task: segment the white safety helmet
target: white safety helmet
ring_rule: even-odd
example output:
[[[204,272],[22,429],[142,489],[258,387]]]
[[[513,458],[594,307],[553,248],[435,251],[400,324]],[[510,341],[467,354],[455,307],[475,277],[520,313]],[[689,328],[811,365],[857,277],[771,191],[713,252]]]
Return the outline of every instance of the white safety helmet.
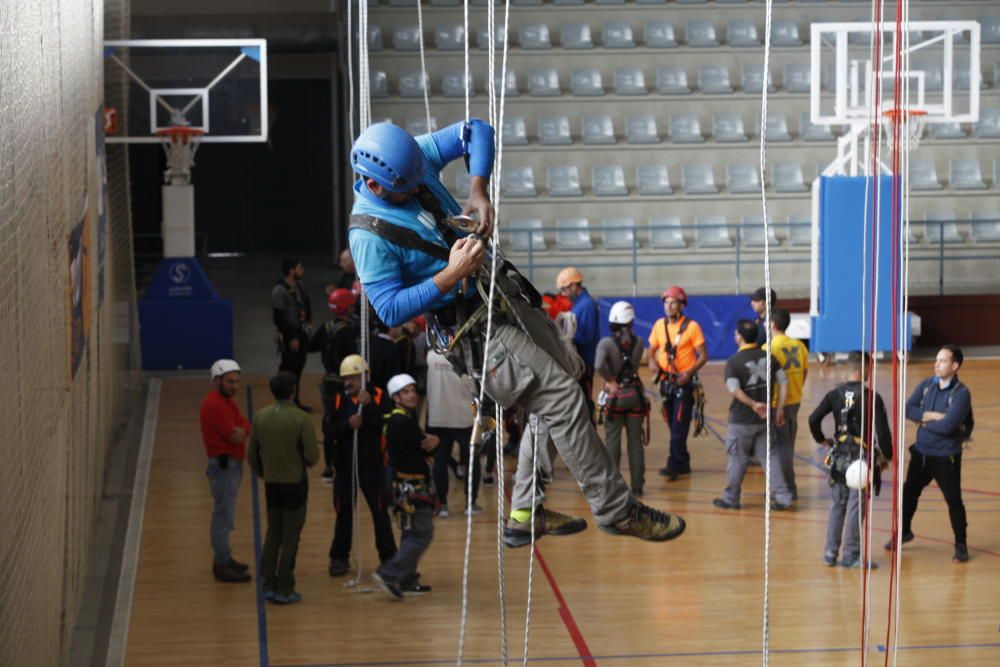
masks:
[[[628,301],[617,301],[611,307],[609,315],[609,323],[614,324],[629,324],[633,322],[635,318],[635,314],[634,307]]]
[[[866,488],[868,481],[868,467],[866,462],[862,459],[857,459],[850,464],[845,472],[845,478],[846,484],[849,488],[858,490]]]
[[[220,359],[213,363],[211,367],[211,376],[213,380],[230,372],[241,372],[240,367],[236,361],[229,359]]]
[[[393,396],[408,386],[417,384],[415,380],[411,375],[403,373],[394,376],[387,382],[387,391],[390,396]]]

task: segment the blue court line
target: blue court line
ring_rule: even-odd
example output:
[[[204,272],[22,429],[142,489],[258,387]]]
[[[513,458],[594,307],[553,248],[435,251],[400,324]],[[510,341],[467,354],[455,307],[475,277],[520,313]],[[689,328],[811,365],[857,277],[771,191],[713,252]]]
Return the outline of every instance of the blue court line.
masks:
[[[259,663],[261,667],[269,667],[269,652],[268,647],[266,613],[262,589],[261,564],[262,547],[261,542],[261,526],[259,500],[258,479],[255,473],[251,468],[251,483],[255,574],[254,574],[258,628]],[[247,408],[248,420],[253,424],[253,413],[252,386],[247,385]]]
[[[528,662],[542,663],[563,662],[579,662],[581,658],[588,658],[595,661],[604,660],[639,660],[673,658],[713,657],[736,656],[755,656],[761,654],[761,649],[651,653],[619,654],[576,656],[529,657]],[[283,664],[274,667],[401,667],[447,665],[455,664],[454,658],[444,659],[377,661],[338,663]],[[979,644],[951,644],[899,646],[899,651],[927,650],[1000,649],[1000,643],[981,643]],[[850,653],[861,651],[860,646],[846,647],[797,648],[791,649],[769,649],[770,654],[792,655],[799,654]],[[499,664],[500,660],[496,658],[464,659],[467,664],[490,665]],[[511,656],[511,662],[522,662],[521,658]],[[878,645],[877,650],[881,653],[885,652],[884,645]]]

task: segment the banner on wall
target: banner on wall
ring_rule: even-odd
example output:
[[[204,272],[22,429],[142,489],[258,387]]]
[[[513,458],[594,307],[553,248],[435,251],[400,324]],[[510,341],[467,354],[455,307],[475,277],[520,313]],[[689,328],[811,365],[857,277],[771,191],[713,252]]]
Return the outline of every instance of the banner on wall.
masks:
[[[97,304],[98,310],[103,305],[105,286],[105,264],[107,229],[108,195],[108,183],[106,157],[105,130],[106,125],[105,110],[103,104],[98,107],[95,116],[95,129],[96,163],[98,181],[97,204],[98,209],[97,222],[97,257],[96,261],[97,283]]]
[[[90,244],[89,211],[85,210],[80,221],[70,231],[68,242],[69,282],[68,300],[70,325],[69,330],[71,358],[70,377],[71,382],[76,375],[86,350],[91,317],[90,288]]]

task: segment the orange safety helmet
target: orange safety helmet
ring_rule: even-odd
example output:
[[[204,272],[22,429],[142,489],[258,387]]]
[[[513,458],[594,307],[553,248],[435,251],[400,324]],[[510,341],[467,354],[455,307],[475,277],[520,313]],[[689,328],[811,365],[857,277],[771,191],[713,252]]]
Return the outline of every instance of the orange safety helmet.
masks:
[[[686,293],[680,286],[671,286],[661,294],[661,300],[665,300],[669,298],[675,299],[687,306],[688,301]]]
[[[328,297],[328,308],[330,312],[339,315],[346,315],[354,305],[356,301],[355,297],[351,290],[344,288],[339,288],[332,291]]]
[[[562,289],[571,285],[571,284],[583,282],[583,277],[579,270],[574,267],[568,267],[560,271],[556,279],[556,283],[557,289]]]

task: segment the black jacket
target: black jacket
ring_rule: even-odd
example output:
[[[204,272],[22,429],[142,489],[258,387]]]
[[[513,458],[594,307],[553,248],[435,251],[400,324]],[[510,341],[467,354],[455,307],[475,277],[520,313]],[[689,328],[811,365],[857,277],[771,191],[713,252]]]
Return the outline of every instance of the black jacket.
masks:
[[[369,387],[368,391],[372,396],[372,400],[362,411],[362,425],[358,430],[358,462],[361,467],[379,466],[384,465],[385,457],[382,440],[384,421],[384,415],[392,411],[393,403],[383,390],[377,387]],[[357,413],[357,401],[341,391],[334,397],[333,412],[333,433],[335,440],[335,466],[350,466],[353,450],[354,431],[348,421],[351,416]]]

